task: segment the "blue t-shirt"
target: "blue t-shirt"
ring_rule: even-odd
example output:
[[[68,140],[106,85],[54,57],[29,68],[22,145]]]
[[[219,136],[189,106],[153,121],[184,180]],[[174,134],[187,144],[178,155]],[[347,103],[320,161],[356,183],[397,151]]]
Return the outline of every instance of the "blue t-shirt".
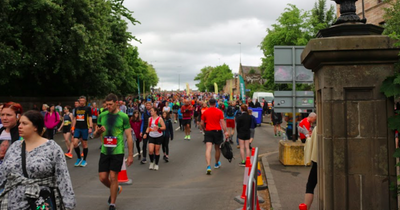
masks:
[[[181,109],[179,109],[178,112],[178,117],[179,119],[183,119],[183,114],[181,113]]]

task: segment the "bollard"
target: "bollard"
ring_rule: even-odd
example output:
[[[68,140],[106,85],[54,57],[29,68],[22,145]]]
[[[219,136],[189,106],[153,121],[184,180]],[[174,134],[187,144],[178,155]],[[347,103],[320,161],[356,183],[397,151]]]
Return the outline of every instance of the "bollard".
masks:
[[[302,202],[299,206],[299,210],[307,210],[307,205],[303,203]]]

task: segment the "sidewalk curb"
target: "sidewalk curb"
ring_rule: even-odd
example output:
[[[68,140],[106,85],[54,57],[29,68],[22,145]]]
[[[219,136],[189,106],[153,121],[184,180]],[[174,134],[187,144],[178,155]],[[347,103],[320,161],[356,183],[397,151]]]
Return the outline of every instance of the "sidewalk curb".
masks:
[[[275,182],[274,181],[273,176],[270,170],[269,164],[266,156],[264,156],[263,158],[262,156],[262,161],[266,178],[268,189],[267,187],[270,196],[271,204],[273,210],[282,210],[282,208]]]

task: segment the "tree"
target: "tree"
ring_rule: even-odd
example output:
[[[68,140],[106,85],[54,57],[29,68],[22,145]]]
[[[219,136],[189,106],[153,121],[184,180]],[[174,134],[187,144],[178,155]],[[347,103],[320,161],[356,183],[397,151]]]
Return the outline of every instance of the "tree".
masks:
[[[311,12],[306,12],[297,8],[295,5],[289,4],[285,10],[277,20],[278,23],[272,25],[271,29],[267,28],[267,34],[259,46],[265,56],[262,59],[261,69],[263,73],[263,78],[267,79],[265,86],[267,90],[286,90],[291,87],[286,84],[274,84],[274,46],[283,45],[306,45],[310,39],[314,37],[318,31],[329,26],[335,19],[335,14],[333,6],[327,11],[325,5],[327,0],[318,0]],[[302,88],[304,85],[298,87]]]
[[[205,92],[207,88],[206,87],[206,81],[207,81],[210,74],[213,69],[213,67],[209,66],[202,68],[200,72],[194,79],[196,81],[200,81],[198,82],[200,83],[196,84],[196,88],[197,87],[199,91],[204,92]]]
[[[387,35],[393,39],[397,41],[396,46],[400,46],[400,13],[398,12],[400,9],[400,0],[385,0],[384,2],[389,4],[389,7],[385,9],[384,20],[385,18],[385,26],[384,24],[385,29],[383,34]],[[395,75],[391,76],[384,80],[381,87],[381,91],[388,97],[392,97],[397,98],[400,96],[400,61],[395,66]],[[388,126],[390,129],[400,131],[400,112],[398,109],[395,115],[388,118]],[[396,183],[391,183],[391,190],[395,191],[398,194],[400,194],[400,186]],[[396,158],[400,158],[400,148],[396,148],[396,150],[392,157]],[[397,181],[400,181],[400,177],[397,175]],[[396,167],[400,166],[400,163],[396,163]]]
[[[214,86],[215,82],[218,86],[219,90],[222,90],[226,83],[226,80],[232,79],[233,78],[233,74],[231,69],[230,69],[228,65],[224,64],[219,66],[213,67],[210,66],[202,68],[200,73],[196,76],[194,80],[196,81],[200,81],[196,86],[198,87],[199,91],[215,91]]]
[[[140,23],[132,17],[132,12],[123,6],[123,0],[55,0],[51,1],[43,0],[26,1],[22,0],[15,0],[11,1],[0,1],[0,78],[1,95],[16,96],[55,96],[80,95],[103,96],[110,92],[121,94],[137,92],[137,84],[136,79],[138,74],[149,75],[149,85],[158,82],[158,78],[152,70],[138,57],[137,48],[132,47],[129,43],[132,39],[138,41],[127,29],[127,20],[134,24]],[[127,55],[137,55],[132,58]]]

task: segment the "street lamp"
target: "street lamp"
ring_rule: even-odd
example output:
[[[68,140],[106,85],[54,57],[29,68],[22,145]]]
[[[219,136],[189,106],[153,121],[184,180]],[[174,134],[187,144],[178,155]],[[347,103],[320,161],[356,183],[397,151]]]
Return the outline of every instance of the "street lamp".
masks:
[[[241,42],[238,42],[238,43],[240,46],[240,65],[241,63]]]

